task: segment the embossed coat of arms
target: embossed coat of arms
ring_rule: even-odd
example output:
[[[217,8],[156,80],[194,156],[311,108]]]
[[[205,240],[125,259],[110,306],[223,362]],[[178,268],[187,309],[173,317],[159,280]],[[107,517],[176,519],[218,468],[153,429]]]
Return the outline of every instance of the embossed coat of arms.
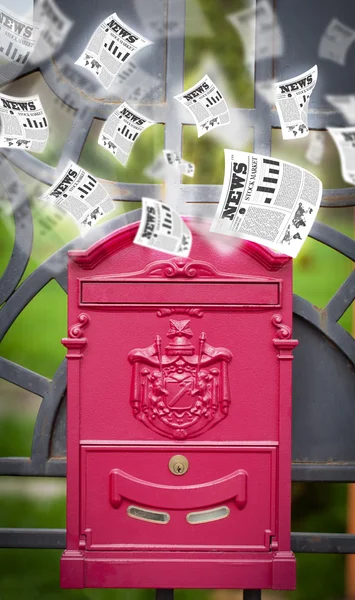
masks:
[[[232,359],[232,353],[224,348],[214,347],[207,343],[205,333],[200,334],[196,350],[190,340],[193,336],[189,320],[170,320],[170,328],[166,336],[171,339],[163,354],[161,338],[157,335],[153,344],[145,348],[137,348],[129,352],[128,359],[132,365],[131,404],[134,416],[148,427],[165,437],[182,440],[196,437],[228,416],[230,401],[230,393],[228,377],[228,364]]]

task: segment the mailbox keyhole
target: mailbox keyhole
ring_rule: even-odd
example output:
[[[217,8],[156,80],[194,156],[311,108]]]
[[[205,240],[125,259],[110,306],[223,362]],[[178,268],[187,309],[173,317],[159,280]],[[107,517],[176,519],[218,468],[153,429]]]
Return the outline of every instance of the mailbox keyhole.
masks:
[[[171,472],[175,475],[182,475],[186,473],[189,467],[189,465],[188,461],[185,456],[179,455],[175,455],[170,459],[169,464],[169,468]]]

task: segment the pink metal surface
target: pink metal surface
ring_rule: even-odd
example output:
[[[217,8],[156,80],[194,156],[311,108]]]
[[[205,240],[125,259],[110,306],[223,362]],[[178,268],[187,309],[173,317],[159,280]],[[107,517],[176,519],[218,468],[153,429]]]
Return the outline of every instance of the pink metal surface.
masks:
[[[186,219],[194,237],[190,259],[175,258],[132,244],[138,223],[115,232],[85,252],[71,251],[69,261],[69,337],[62,341],[68,350],[68,391],[67,548],[61,560],[61,587],[260,588],[293,589],[295,585],[295,560],[290,548],[291,414],[291,360],[296,341],[292,339],[292,261],[261,246],[246,242],[231,255],[219,255],[201,233],[202,229],[211,238],[220,236],[208,232],[208,224]],[[188,466],[186,472],[176,474],[169,467],[170,459],[182,454]]]

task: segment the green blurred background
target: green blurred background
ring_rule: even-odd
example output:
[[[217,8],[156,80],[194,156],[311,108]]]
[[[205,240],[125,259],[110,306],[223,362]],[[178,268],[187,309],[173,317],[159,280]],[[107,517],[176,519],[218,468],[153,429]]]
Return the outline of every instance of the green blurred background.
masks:
[[[204,76],[206,64],[210,64],[218,73],[220,86],[230,105],[248,108],[254,105],[254,89],[250,74],[244,66],[242,43],[232,26],[225,19],[225,14],[243,7],[242,0],[204,0],[200,4],[210,35],[189,35],[189,7],[192,3],[187,3],[187,34],[185,46],[185,89]],[[57,283],[52,281],[28,305],[13,324],[1,345],[0,355],[51,379],[66,353],[59,342],[66,333],[66,296]],[[59,567],[60,551],[46,550],[1,550],[0,554],[0,600],[77,599],[107,600],[111,599],[132,600],[154,597],[154,591],[120,590],[59,590]],[[1,506],[0,527],[65,527],[65,481],[50,479],[10,478],[1,479],[0,498]],[[94,120],[80,158],[80,164],[90,172],[104,180],[141,183],[159,183],[144,174],[144,169],[152,164],[164,147],[164,124],[158,124],[145,131],[136,143],[127,167],[123,167],[96,142],[102,122]],[[308,239],[294,263],[294,291],[319,307],[323,308],[352,270],[352,262],[319,243]],[[346,532],[346,484],[296,483],[293,487],[293,531]],[[38,200],[47,187],[15,168],[30,197],[34,223],[34,240],[31,258],[25,273],[24,279],[50,255],[79,234],[76,224],[59,210]],[[29,456],[34,425],[40,402],[39,398],[0,379],[0,456]],[[297,560],[297,590],[293,592],[265,593],[266,598],[286,598],[314,600],[343,598],[344,592],[344,557],[336,555],[298,555]],[[226,140],[223,136],[206,135],[198,140],[194,126],[185,126],[183,133],[183,157],[195,163],[197,172],[192,180],[186,179],[183,183],[222,184],[224,165],[223,149],[229,141],[229,147],[252,150],[252,130],[246,133],[241,122],[241,130],[235,133],[235,140]],[[1,89],[7,94],[23,96],[35,93],[40,95],[51,124],[50,138],[46,151],[37,158],[56,167],[75,113],[54,96],[37,71]],[[323,131],[325,150],[321,164],[317,167],[306,161],[305,154],[314,132],[306,138],[291,143],[283,141],[279,130],[274,130],[272,137],[272,155],[298,164],[313,172],[322,180],[325,188],[347,187],[341,178],[338,154],[328,133]],[[14,236],[14,225],[6,197],[0,196],[0,275],[4,272],[12,251]],[[321,209],[318,219],[352,237],[354,229],[352,209]],[[230,600],[241,597],[239,592],[177,591],[176,599],[199,599]],[[117,201],[115,211],[105,218],[110,219],[126,211],[139,207],[140,203]],[[344,328],[351,333],[352,317],[350,308],[340,320]]]

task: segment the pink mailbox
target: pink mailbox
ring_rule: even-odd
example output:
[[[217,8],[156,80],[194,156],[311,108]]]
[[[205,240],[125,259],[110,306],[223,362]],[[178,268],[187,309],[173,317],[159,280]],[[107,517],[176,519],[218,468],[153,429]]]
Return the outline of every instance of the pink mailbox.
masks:
[[[112,234],[85,251],[71,251],[69,259],[69,333],[63,343],[68,349],[67,484],[67,545],[61,561],[61,586],[72,588],[91,587],[214,588],[257,588],[292,589],[295,585],[295,559],[290,547],[291,431],[291,372],[292,350],[298,342],[292,339],[292,259],[246,241],[230,255],[219,254],[212,241],[220,236],[208,232],[209,224],[185,219],[193,234],[193,246],[189,259],[174,257],[132,244],[139,224],[130,225]]]

